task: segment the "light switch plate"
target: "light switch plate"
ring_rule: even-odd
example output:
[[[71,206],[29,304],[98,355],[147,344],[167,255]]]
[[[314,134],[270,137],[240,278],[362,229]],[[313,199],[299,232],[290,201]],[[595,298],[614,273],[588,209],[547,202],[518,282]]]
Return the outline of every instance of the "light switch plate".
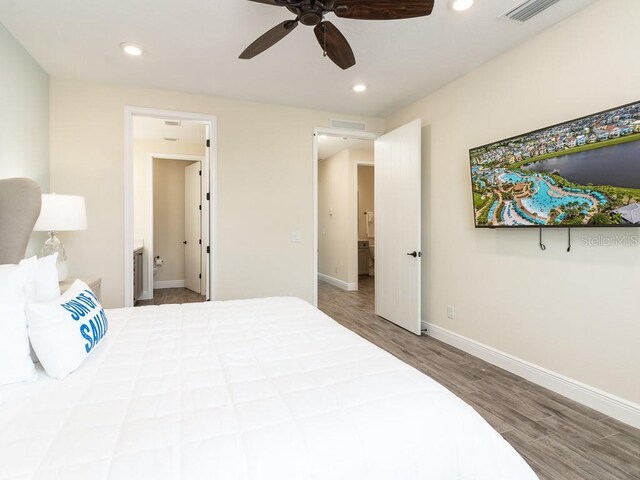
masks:
[[[447,317],[450,319],[455,319],[455,309],[453,305],[448,305],[447,308]]]

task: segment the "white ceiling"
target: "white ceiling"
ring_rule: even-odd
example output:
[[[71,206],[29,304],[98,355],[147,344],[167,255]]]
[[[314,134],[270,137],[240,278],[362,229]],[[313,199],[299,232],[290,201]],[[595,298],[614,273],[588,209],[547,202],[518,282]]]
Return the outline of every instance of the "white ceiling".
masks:
[[[323,160],[331,157],[347,149],[367,151],[373,153],[374,149],[374,142],[370,140],[366,140],[352,139],[332,136],[320,135],[318,138],[318,159]]]
[[[496,19],[521,0],[477,0],[472,10],[458,14],[447,8],[448,0],[437,0],[432,16],[402,21],[364,21],[340,19],[331,14],[328,19],[338,26],[350,42],[358,63],[344,72],[324,57],[311,29],[301,25],[280,43],[252,60],[238,60],[238,55],[259,35],[293,15],[287,9],[244,0],[132,0],[111,2],[102,0],[0,0],[0,20],[52,76],[129,84],[364,115],[381,116],[424,96],[590,4],[596,0],[563,0],[524,24]],[[140,58],[126,57],[118,47],[123,42],[132,42],[145,47],[146,53]],[[361,81],[371,85],[368,93],[357,95],[350,90],[353,84]]]
[[[142,117],[134,117],[133,122],[134,138],[142,140],[162,140],[166,138],[174,138],[181,142],[198,143],[203,143],[206,139],[206,128],[204,124],[183,121],[180,126],[170,126],[165,124],[165,120],[156,118]]]

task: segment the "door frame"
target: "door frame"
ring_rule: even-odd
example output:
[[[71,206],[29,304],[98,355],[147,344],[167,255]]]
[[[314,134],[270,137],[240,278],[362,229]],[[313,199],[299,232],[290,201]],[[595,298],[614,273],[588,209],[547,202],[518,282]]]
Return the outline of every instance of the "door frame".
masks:
[[[312,239],[312,265],[313,305],[317,307],[318,303],[318,235],[319,231],[318,224],[319,219],[318,208],[318,140],[319,135],[337,136],[350,139],[369,140],[374,141],[381,135],[377,133],[346,129],[327,127],[314,127],[313,132],[312,173],[313,218]],[[355,194],[356,196],[356,223],[357,221],[357,182],[356,184]],[[354,161],[354,167],[356,170],[356,183],[357,181],[357,165]],[[356,227],[354,243],[357,239],[358,232]],[[357,254],[355,257],[355,266],[357,272]]]
[[[149,214],[147,226],[150,245],[144,245],[146,264],[145,272],[144,273],[147,280],[147,290],[143,291],[141,298],[145,300],[153,299],[154,291],[154,278],[153,271],[155,255],[154,254],[154,210],[153,165],[155,159],[162,160],[167,160],[190,161],[200,162],[202,173],[201,205],[206,205],[206,195],[204,186],[208,183],[208,173],[205,168],[206,164],[206,157],[199,155],[186,155],[162,153],[149,153],[147,160],[148,164],[147,169],[148,174],[146,180],[149,195],[147,199],[147,206]],[[202,271],[205,275],[205,286],[207,281],[206,254],[206,248],[204,238],[201,248],[201,267]],[[204,210],[201,213],[202,233],[208,231],[209,223],[209,219]]]
[[[208,210],[209,226],[209,231],[203,231],[203,244],[210,246],[210,252],[207,263],[207,274],[205,292],[207,301],[217,299],[217,269],[217,151],[218,139],[217,116],[208,114],[142,107],[124,105],[124,162],[123,175],[124,179],[123,204],[124,211],[123,240],[123,290],[125,307],[132,307],[134,295],[133,288],[133,245],[134,241],[133,200],[133,148],[134,144],[133,133],[133,118],[137,116],[195,122],[205,125],[207,137],[211,146],[205,150],[205,160],[202,167],[208,168],[209,182],[203,190],[210,194],[210,201],[203,203],[203,209]]]

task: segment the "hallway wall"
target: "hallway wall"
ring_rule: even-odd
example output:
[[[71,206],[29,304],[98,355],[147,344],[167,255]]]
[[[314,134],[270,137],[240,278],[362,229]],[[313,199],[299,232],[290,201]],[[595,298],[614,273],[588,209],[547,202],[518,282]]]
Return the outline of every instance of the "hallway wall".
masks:
[[[352,240],[355,221],[354,216],[354,174],[349,149],[343,151],[327,159],[318,162],[318,273],[343,282],[346,289],[350,285],[357,285],[357,272],[350,272],[349,244]]]

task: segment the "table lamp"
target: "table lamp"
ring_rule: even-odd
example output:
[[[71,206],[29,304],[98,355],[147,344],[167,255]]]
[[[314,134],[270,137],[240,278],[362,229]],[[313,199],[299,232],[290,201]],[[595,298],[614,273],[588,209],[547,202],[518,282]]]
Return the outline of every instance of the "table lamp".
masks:
[[[68,259],[63,245],[56,233],[63,231],[78,231],[87,229],[86,209],[84,197],[71,195],[42,194],[42,205],[40,214],[33,231],[49,231],[49,236],[40,253],[40,258],[58,253],[57,265],[60,282],[66,280],[68,273]]]

